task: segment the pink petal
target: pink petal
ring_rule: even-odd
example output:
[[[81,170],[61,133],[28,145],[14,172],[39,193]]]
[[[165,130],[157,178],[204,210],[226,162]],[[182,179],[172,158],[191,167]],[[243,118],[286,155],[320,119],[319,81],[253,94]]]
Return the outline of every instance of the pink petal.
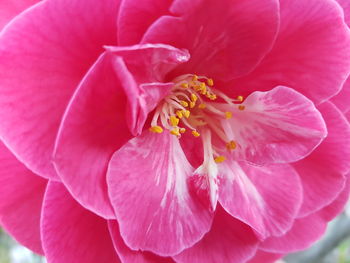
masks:
[[[146,31],[149,26],[158,18],[162,15],[167,14],[169,7],[173,0],[154,0],[150,1],[146,0],[140,0],[136,1],[132,0],[124,0],[121,5],[121,6],[118,18],[118,35],[119,45],[130,45],[139,43],[143,35]]]
[[[344,187],[346,178],[344,176],[350,169],[350,126],[346,119],[332,103],[327,102],[322,104],[318,107],[326,122],[328,129],[328,135],[324,141],[315,150],[311,155],[300,161],[293,164],[300,176],[304,191],[304,198],[302,206],[299,212],[299,217],[303,217],[311,213],[316,211],[332,202]]]
[[[135,136],[141,134],[145,122],[150,112],[157,106],[158,102],[168,94],[174,83],[160,83],[165,80],[165,76],[175,67],[179,64],[185,62],[189,59],[189,55],[187,51],[177,49],[167,45],[157,44],[155,45],[148,44],[144,45],[138,45],[126,47],[108,47],[107,50],[112,53],[115,57],[113,62],[114,68],[127,95],[128,101],[128,125],[131,131]]]
[[[250,260],[246,263],[277,263],[276,259],[277,260],[283,257],[283,255],[279,254],[268,253],[260,250],[258,250],[255,256]]]
[[[333,97],[331,101],[343,112],[347,112],[350,111],[350,105],[349,101],[350,95],[350,78],[348,78],[346,82],[345,82],[341,91],[334,97]]]
[[[2,30],[4,26],[16,16],[26,9],[40,1],[41,0],[1,0],[0,3],[0,31]]]
[[[233,90],[237,89],[247,94],[255,90],[268,90],[277,85],[284,85],[295,89],[306,96],[311,99],[317,104],[326,100],[339,92],[348,75],[350,68],[350,32],[344,23],[342,11],[334,1],[305,0],[280,0],[281,8],[281,25],[279,34],[276,42],[271,52],[267,55],[259,66],[252,74],[233,83],[235,89],[232,89],[232,85],[226,85]]]
[[[53,0],[42,2],[16,18],[0,36],[0,95],[0,135],[9,147],[31,170],[44,177],[58,179],[51,163],[51,156],[58,127],[67,103],[82,77],[102,50],[103,44],[113,44],[116,40],[115,18],[117,13],[118,1],[113,0],[99,1],[90,0],[84,1]]]
[[[126,243],[131,249],[149,250],[161,256],[174,255],[191,246],[203,237],[205,233],[209,231],[212,221],[212,214],[199,203],[190,196],[186,180],[194,169],[188,162],[180,146],[178,139],[169,133],[155,134],[145,131],[144,134],[131,140],[114,154],[110,163],[107,177],[110,197],[119,223],[121,235]]]
[[[325,137],[327,133],[325,124],[322,116],[315,107],[313,103],[301,94],[287,87],[279,86],[267,92],[253,92],[242,104],[246,107],[243,111],[231,106],[219,106],[225,111],[229,111],[233,112],[233,117],[229,120],[232,131],[232,139],[237,142],[238,146],[236,150],[232,152],[232,156],[237,160],[246,160],[250,162],[261,164],[266,163],[283,163],[296,161],[302,159],[313,151]]]
[[[270,236],[278,236],[284,234],[290,229],[297,214],[302,201],[302,190],[299,177],[295,171],[288,165],[278,165],[254,166],[247,163],[239,163],[228,160],[220,166],[221,179],[219,190],[219,201],[226,211],[232,215],[250,226],[263,238]]]
[[[20,243],[39,254],[43,254],[41,243],[40,232],[39,228],[42,202],[46,185],[46,180],[42,179],[31,172],[13,156],[0,140],[0,191],[2,198],[0,198],[0,216],[1,226]]]
[[[55,149],[54,158],[54,163],[57,171],[63,182],[75,198],[85,207],[106,218],[115,218],[107,193],[106,174],[109,161],[116,149],[117,149],[127,142],[131,135],[127,127],[125,118],[126,98],[124,91],[112,67],[112,63],[108,54],[103,54],[91,68],[77,89],[68,107],[60,127]]]
[[[179,74],[196,73],[223,79],[227,80],[237,76],[246,74],[254,68],[271,48],[276,36],[279,24],[278,1],[274,0],[263,0],[239,1],[223,0],[219,1],[211,0],[196,1],[184,0],[178,0],[174,2],[171,12],[176,14],[171,16],[167,15],[163,16],[151,25],[141,41],[144,43],[163,43],[172,45],[181,48],[185,48],[189,50],[192,58],[186,65],[180,67],[175,73]]]
[[[350,2],[347,0],[336,0],[340,5],[342,8],[344,12],[345,21],[349,26],[350,24]]]
[[[109,221],[109,230],[111,234],[113,240],[114,246],[122,262],[143,263],[174,263],[174,262],[170,257],[166,258],[158,256],[152,253],[143,251],[135,251],[126,246],[119,232],[119,227],[117,221],[111,221],[113,220]]]
[[[114,249],[113,244],[108,231],[107,221],[99,217],[80,206],[70,195],[66,190],[62,183],[50,182],[46,191],[41,224],[44,251],[48,262],[53,263],[60,263],[75,262],[94,263],[98,262],[119,263],[120,261]]]
[[[273,237],[269,238],[262,243],[260,248],[268,252],[279,253],[287,253],[294,252],[299,250],[303,250],[309,247],[317,240],[321,237],[325,230],[328,222],[331,220],[343,210],[349,195],[350,185],[348,181],[344,189],[334,202],[324,208],[316,213],[303,218],[297,219],[294,224],[292,228],[283,236],[279,237]]]
[[[183,252],[173,258],[179,263],[210,263],[225,262],[244,263],[255,254],[258,245],[258,241],[250,227],[239,221],[233,218],[228,214],[219,206],[216,212],[211,230],[204,236],[205,237],[192,247],[183,251]]]

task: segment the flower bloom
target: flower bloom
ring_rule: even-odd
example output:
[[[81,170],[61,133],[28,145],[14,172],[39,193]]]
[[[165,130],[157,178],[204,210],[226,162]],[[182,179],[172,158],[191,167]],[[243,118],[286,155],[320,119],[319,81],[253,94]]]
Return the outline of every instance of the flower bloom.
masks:
[[[307,248],[322,235],[328,222],[341,212],[349,194],[350,146],[349,104],[350,36],[347,17],[350,5],[345,1],[325,0],[252,0],[247,1],[181,0],[83,0],[6,1],[0,3],[0,112],[0,192],[0,223],[17,240],[37,253],[45,255],[49,263],[54,262],[204,262],[261,263],[272,262],[291,252]]]

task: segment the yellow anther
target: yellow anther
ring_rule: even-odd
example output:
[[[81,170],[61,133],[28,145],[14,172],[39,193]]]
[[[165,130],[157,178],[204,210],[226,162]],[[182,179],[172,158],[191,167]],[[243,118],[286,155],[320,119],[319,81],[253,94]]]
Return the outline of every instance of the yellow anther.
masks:
[[[209,79],[208,78],[207,83],[209,86],[213,86],[214,84],[214,83],[213,79]]]
[[[150,131],[154,133],[162,133],[163,131],[162,127],[158,126],[153,126],[149,128],[149,132]]]
[[[180,136],[180,129],[177,127],[176,127],[170,131],[171,134],[176,136]]]
[[[243,111],[245,108],[245,106],[243,105],[239,105],[238,108],[239,110]]]
[[[202,89],[206,89],[206,84],[204,82],[200,82],[200,88]]]
[[[188,107],[188,102],[182,100],[181,102],[180,100],[180,104],[184,107]]]
[[[190,104],[190,108],[194,108],[196,104],[196,102],[195,101],[191,101]]]
[[[202,95],[206,95],[207,94],[207,90],[205,86],[202,90],[201,88],[201,93]]]
[[[197,75],[193,75],[192,80],[193,81],[197,81],[198,80],[198,76]]]
[[[191,95],[191,101],[195,102],[199,99],[198,98],[193,92]]]
[[[235,141],[231,141],[226,144],[226,148],[229,150],[232,150],[236,149],[237,145]]]
[[[179,132],[180,130],[180,134],[181,132],[182,134],[186,132],[186,129],[184,128],[180,128]]]
[[[198,108],[201,109],[205,109],[206,107],[207,106],[203,103],[202,103],[198,105]]]
[[[183,112],[180,110],[176,111],[176,113],[177,117],[181,119],[183,116]]]
[[[232,112],[225,112],[225,115],[226,119],[231,119],[232,117]]]
[[[207,97],[211,100],[216,100],[217,98],[218,97],[214,94],[209,94]]]
[[[244,98],[243,96],[237,96],[237,100],[241,102],[245,99]]]
[[[190,114],[190,111],[188,110],[183,110],[182,112],[185,117],[188,118],[189,118]]]
[[[226,159],[226,157],[224,156],[219,156],[214,159],[216,163],[221,163],[225,161]]]
[[[175,127],[178,126],[179,122],[179,119],[175,116],[170,116],[170,122],[171,126]]]
[[[189,84],[187,83],[183,83],[182,82],[181,87],[185,89],[189,88]]]
[[[200,135],[200,133],[195,130],[192,130],[192,135],[195,137],[199,137]]]

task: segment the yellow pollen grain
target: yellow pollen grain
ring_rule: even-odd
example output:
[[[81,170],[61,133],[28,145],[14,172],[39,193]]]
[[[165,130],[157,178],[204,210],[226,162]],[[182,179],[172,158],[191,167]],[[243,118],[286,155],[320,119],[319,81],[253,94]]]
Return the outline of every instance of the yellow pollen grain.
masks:
[[[213,78],[212,80],[211,78],[207,80],[207,84],[210,86],[213,86],[214,84]]]
[[[189,88],[189,84],[187,83],[183,83],[182,82],[181,87],[185,89]]]
[[[171,134],[176,136],[180,136],[180,129],[177,127],[170,131]]]
[[[225,112],[225,118],[227,119],[231,119],[232,117],[232,112]]]
[[[158,126],[153,126],[149,128],[150,131],[154,133],[162,133],[163,131],[162,127]]]
[[[236,149],[237,145],[235,141],[231,141],[226,144],[226,148],[229,150],[232,150]]]
[[[240,105],[239,104],[238,109],[241,111],[245,110],[245,106],[244,105]]]
[[[171,126],[175,127],[178,126],[179,122],[179,119],[175,116],[170,116],[170,122]]]
[[[202,103],[198,105],[198,108],[201,109],[205,109],[206,108],[206,104]]]
[[[180,128],[179,130],[180,134],[181,132],[182,134],[186,132],[186,129],[184,128]]]
[[[200,133],[195,130],[194,131],[193,129],[192,134],[194,137],[199,137],[200,135]]]
[[[190,108],[194,108],[196,104],[196,102],[192,101],[190,103]]]
[[[188,110],[183,110],[182,112],[185,117],[188,118],[189,118],[190,114],[190,111]]]
[[[197,75],[193,75],[192,80],[193,81],[197,81],[198,80],[198,76]]]
[[[179,111],[176,111],[176,114],[179,119],[181,119],[183,116],[183,112],[181,110],[177,110]]]
[[[237,100],[241,102],[245,99],[244,98],[243,96],[237,96]]]
[[[181,102],[180,100],[180,104],[184,107],[188,107],[188,102],[182,100]]]
[[[225,161],[226,159],[226,157],[224,156],[219,156],[214,159],[216,163],[221,163]]]
[[[195,102],[199,99],[198,98],[194,93],[191,93],[191,101]]]

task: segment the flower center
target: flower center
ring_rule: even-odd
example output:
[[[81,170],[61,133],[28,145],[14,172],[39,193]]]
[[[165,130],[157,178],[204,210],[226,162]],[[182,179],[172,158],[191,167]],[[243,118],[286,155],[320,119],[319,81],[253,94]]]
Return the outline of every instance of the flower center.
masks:
[[[229,98],[228,96],[214,88],[214,81],[207,77],[189,74],[178,77],[174,80],[175,84],[170,93],[158,106],[155,111],[151,124],[150,131],[156,133],[162,133],[164,129],[169,131],[173,135],[179,138],[183,134],[189,130],[194,137],[202,137],[203,145],[205,154],[212,154],[216,163],[221,163],[227,158],[219,153],[219,148],[212,145],[211,140],[211,133],[215,133],[222,142],[224,147],[218,147],[225,148],[229,151],[236,149],[237,143],[234,138],[234,134],[232,124],[230,121],[233,115],[233,110],[243,111],[245,107],[242,103],[244,98],[238,95],[236,99]]]

